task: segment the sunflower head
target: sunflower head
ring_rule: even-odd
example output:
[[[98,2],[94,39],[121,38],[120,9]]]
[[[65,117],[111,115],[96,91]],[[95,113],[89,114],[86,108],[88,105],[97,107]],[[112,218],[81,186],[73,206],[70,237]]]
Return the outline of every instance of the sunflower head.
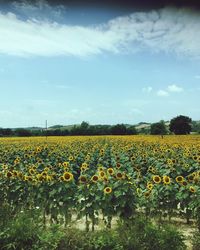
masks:
[[[182,176],[177,176],[176,179],[177,184],[178,183],[182,183],[184,181],[184,177]]]
[[[169,176],[163,176],[163,183],[167,185],[170,184],[171,180]]]
[[[123,174],[120,172],[119,171],[116,175],[117,180],[118,179],[122,179],[123,178]]]
[[[151,178],[153,178],[154,183],[159,184],[161,181],[161,177],[159,175],[155,175]]]
[[[145,198],[149,198],[151,194],[151,193],[150,189],[148,192],[147,190],[144,194]]]
[[[108,167],[107,172],[109,175],[113,175],[114,173],[114,169],[113,168],[109,168]]]
[[[71,181],[73,178],[73,174],[69,172],[64,172],[63,177],[65,182],[66,181]]]
[[[107,187],[105,188],[104,189],[104,194],[110,194],[112,192],[112,188],[111,187]]]
[[[100,178],[96,175],[93,175],[91,179],[92,182],[96,183],[99,179]]]
[[[6,174],[7,179],[8,178],[11,178],[13,176],[12,173],[13,172],[8,171]]]
[[[195,193],[196,191],[196,189],[192,186],[189,187],[190,192]]]
[[[87,177],[83,175],[82,174],[79,178],[80,183],[86,183],[87,181]]]
[[[147,185],[147,189],[150,190],[154,189],[153,188],[153,184],[152,183],[148,183]]]
[[[107,175],[106,174],[104,171],[100,171],[99,173],[99,177],[102,178],[103,178]]]

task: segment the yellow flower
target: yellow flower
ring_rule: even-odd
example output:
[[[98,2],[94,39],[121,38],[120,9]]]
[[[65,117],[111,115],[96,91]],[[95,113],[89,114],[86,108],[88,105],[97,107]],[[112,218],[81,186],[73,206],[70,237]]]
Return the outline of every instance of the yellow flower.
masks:
[[[192,186],[189,187],[190,192],[194,193],[195,191],[196,193],[196,189]]]
[[[69,172],[64,172],[63,177],[65,181],[71,181],[73,178],[73,174]]]
[[[42,174],[37,174],[37,178],[40,182],[41,181],[44,179]]]
[[[110,194],[112,192],[112,188],[111,187],[108,187],[104,188],[104,193],[106,194]]]
[[[159,175],[155,175],[151,178],[153,178],[154,183],[159,184],[161,181],[161,177]]]
[[[182,183],[184,181],[184,177],[182,176],[177,176],[176,179],[177,184],[178,183]]]
[[[163,176],[163,183],[167,185],[170,184],[171,181],[169,176]]]
[[[150,189],[149,191],[145,192],[144,194],[145,198],[149,198],[149,197],[151,193]]]
[[[69,164],[69,162],[63,162],[62,165],[64,168],[68,168]]]
[[[93,175],[91,179],[91,181],[95,183],[96,182],[100,179],[99,178],[97,175]]]
[[[120,172],[119,171],[116,175],[117,180],[118,179],[122,179],[123,178],[123,174]]]
[[[106,173],[104,171],[100,171],[99,173],[99,177],[102,178],[106,176]]]
[[[87,177],[82,175],[82,176],[79,177],[80,184],[81,183],[86,183],[87,181]]]
[[[114,169],[113,168],[109,168],[108,167],[107,172],[109,175],[113,175],[114,173]]]
[[[11,178],[12,176],[12,172],[8,171],[6,174],[7,179],[8,178]]]
[[[153,186],[153,184],[152,183],[148,183],[147,185],[147,189],[150,190],[152,190]]]
[[[69,161],[73,161],[74,159],[74,157],[73,156],[69,156]]]

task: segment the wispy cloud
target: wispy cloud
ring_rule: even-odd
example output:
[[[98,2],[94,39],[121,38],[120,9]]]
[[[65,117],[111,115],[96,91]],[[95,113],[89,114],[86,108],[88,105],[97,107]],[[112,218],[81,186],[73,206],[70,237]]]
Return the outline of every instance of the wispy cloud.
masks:
[[[169,96],[169,93],[166,91],[162,90],[158,90],[157,93],[158,96],[165,97]]]
[[[179,93],[183,91],[183,88],[174,84],[170,85],[168,85],[167,88],[163,90],[164,89],[161,89],[156,92],[157,96],[161,96],[166,97],[170,95],[170,93]]]
[[[181,87],[176,86],[178,85],[172,84],[174,85],[169,85],[167,89],[168,89],[169,92],[182,92],[183,90],[183,88]]]
[[[0,13],[0,32],[1,36],[0,43],[0,54],[6,54],[18,56],[58,56],[58,55],[83,57],[93,55],[100,54],[106,51],[113,53],[137,52],[143,50],[149,49],[153,52],[160,52],[171,53],[183,56],[187,56],[200,58],[200,31],[199,27],[200,21],[200,16],[186,9],[165,8],[156,11],[144,12],[136,12],[130,15],[118,17],[111,20],[106,23],[94,26],[72,25],[68,25],[60,21],[64,13],[63,6],[59,6],[53,9],[44,1],[39,6],[32,6],[26,2],[20,5],[15,2],[15,8],[7,13]]]
[[[200,75],[195,75],[196,80],[197,79],[200,79]]]
[[[152,92],[153,88],[150,86],[142,88],[142,91],[148,93]]]

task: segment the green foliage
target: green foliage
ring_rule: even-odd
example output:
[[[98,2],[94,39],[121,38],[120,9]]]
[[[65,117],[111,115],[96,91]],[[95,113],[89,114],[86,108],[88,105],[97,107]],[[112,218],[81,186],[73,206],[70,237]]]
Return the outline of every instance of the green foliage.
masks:
[[[151,250],[161,250],[159,249],[166,250],[164,249],[182,250],[187,249],[183,241],[183,237],[175,228],[168,226],[163,226],[160,228],[149,221],[143,218],[138,217],[131,221],[122,223],[117,227],[119,238],[119,242],[123,247],[123,249],[130,250],[141,250],[146,249]]]
[[[123,124],[118,124],[114,126],[112,126],[111,130],[111,134],[114,135],[123,135],[127,134],[127,130],[125,125]]]
[[[135,127],[136,126],[131,126],[127,128],[127,134],[130,135],[136,135],[138,133]]]
[[[118,244],[118,238],[119,236],[115,231],[111,230],[105,230],[97,232],[90,234],[90,235],[87,248],[89,250],[99,250],[99,249],[103,250],[107,250],[111,249],[114,250],[118,250],[123,249],[123,246],[120,246],[119,242]]]
[[[199,250],[200,248],[200,233],[197,233],[193,235],[192,240],[192,250]]]
[[[20,128],[15,130],[15,134],[18,136],[25,137],[32,136],[31,131],[26,129]]]
[[[151,124],[150,133],[153,135],[162,135],[167,134],[167,131],[165,123],[162,121],[160,122]]]
[[[178,116],[174,118],[170,121],[170,131],[174,133],[179,135],[184,134],[188,134],[190,133],[192,129],[191,122],[192,122],[191,118],[188,118],[190,117],[179,115],[181,116]]]
[[[37,244],[35,245],[35,249],[40,250],[50,250],[48,249],[54,250],[58,249],[61,244],[62,240],[65,238],[65,234],[63,230],[61,229],[59,225],[52,225],[47,229],[42,231],[40,235],[39,236],[39,240]]]
[[[0,238],[0,249],[11,250],[9,249],[24,250],[33,249],[33,248],[35,244],[39,239],[39,235],[41,231],[41,229],[39,221],[37,215],[37,213],[29,212],[20,212],[16,217],[12,218],[8,221],[7,225],[4,225],[4,227],[1,233]]]
[[[16,217],[11,219],[3,229],[0,235],[0,249],[9,250],[49,250],[64,250],[68,249],[73,250],[142,250],[152,250],[166,250],[170,249],[177,250],[182,250],[186,249],[183,240],[183,236],[174,228],[170,226],[163,226],[160,228],[149,221],[140,217],[129,220],[119,222],[119,223],[116,229],[105,230],[101,230],[93,232],[87,232],[73,228],[68,228],[64,229],[58,225],[50,225],[45,229],[43,228],[37,213],[37,212],[20,212]],[[199,249],[199,235],[193,239],[194,249]]]

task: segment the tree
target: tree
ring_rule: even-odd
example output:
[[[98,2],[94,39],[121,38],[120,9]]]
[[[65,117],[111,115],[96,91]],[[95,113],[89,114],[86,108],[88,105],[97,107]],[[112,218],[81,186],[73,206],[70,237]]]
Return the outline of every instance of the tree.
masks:
[[[159,121],[161,122],[151,124],[150,131],[151,134],[154,135],[162,135],[167,134],[167,129],[165,124],[164,121]]]
[[[30,130],[25,129],[21,128],[17,129],[16,128],[15,132],[17,136],[27,137],[32,135],[30,131]]]
[[[186,116],[181,115],[176,117],[172,119],[171,119],[169,128],[171,132],[174,132],[172,133],[180,135],[183,134],[188,134],[190,133],[192,128],[191,123],[192,123],[192,119]]]
[[[118,124],[111,127],[111,134],[114,135],[125,135],[127,132],[126,126],[123,124]]]
[[[131,126],[127,128],[127,134],[130,135],[136,135],[137,134],[137,130],[136,130],[135,126]]]

